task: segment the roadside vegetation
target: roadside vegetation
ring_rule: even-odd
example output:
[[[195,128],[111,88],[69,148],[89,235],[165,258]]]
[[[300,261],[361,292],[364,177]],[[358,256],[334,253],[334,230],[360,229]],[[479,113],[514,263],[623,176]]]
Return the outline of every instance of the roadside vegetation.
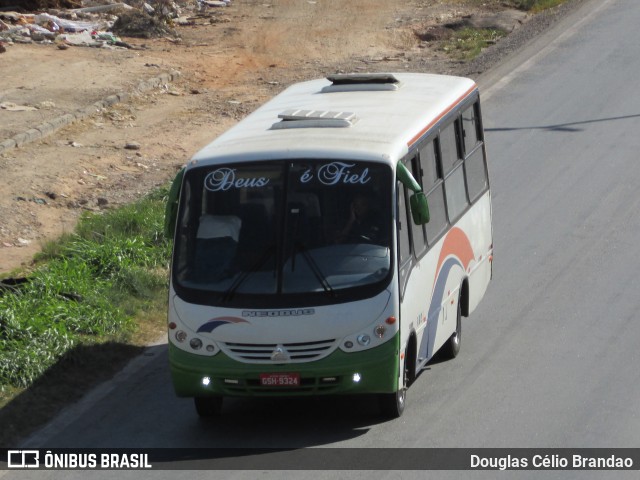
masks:
[[[134,204],[102,213],[89,213],[82,217],[75,232],[46,245],[36,259],[36,267],[25,277],[0,279],[0,407],[5,407],[11,400],[44,383],[52,383],[62,390],[58,394],[67,402],[73,394],[65,389],[80,380],[86,390],[88,379],[95,382],[114,373],[130,355],[141,350],[135,347],[161,335],[166,315],[167,270],[170,244],[163,236],[163,222],[167,189],[160,189]],[[40,405],[50,410],[52,399],[40,398]],[[68,374],[74,370],[83,372],[79,380]]]
[[[528,11],[532,13],[538,13],[543,10],[557,6],[567,1],[568,0],[510,0],[505,2],[506,4],[510,4],[517,8]]]
[[[477,28],[459,23],[445,26],[449,30],[444,34],[440,33],[441,38],[438,48],[456,60],[467,61],[472,59],[479,55],[483,49],[495,43],[501,38],[507,35],[507,32],[498,28]],[[493,0],[493,2],[485,0],[471,0],[471,3],[484,6],[493,4],[493,3],[514,8],[535,14],[554,7],[566,2],[568,0]]]
[[[507,33],[502,30],[494,29],[479,29],[466,27],[456,31],[452,37],[442,43],[442,50],[454,58],[461,60],[469,60],[474,58],[481,53],[482,50],[491,44],[495,43]]]

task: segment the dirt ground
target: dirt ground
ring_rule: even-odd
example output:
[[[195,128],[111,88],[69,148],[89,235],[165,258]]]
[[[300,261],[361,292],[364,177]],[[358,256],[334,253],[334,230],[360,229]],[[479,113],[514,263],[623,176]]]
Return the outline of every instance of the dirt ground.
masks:
[[[409,0],[396,2],[385,0],[233,0],[229,7],[184,12],[190,24],[175,26],[180,38],[143,39],[123,38],[137,49],[72,47],[62,51],[53,44],[10,44],[0,56],[0,101],[38,109],[25,111],[0,109],[0,142],[45,121],[86,106],[120,91],[134,92],[138,82],[175,69],[182,73],[177,82],[134,95],[127,101],[102,110],[39,141],[0,154],[0,274],[29,267],[32,257],[47,240],[72,230],[80,214],[85,210],[98,211],[130,202],[168,180],[198,150],[272,96],[294,82],[338,72],[379,71],[424,71],[475,76],[499,58],[497,44],[481,59],[468,64],[448,58],[435,41],[426,41],[423,34],[431,28],[455,22],[471,15],[490,16],[502,11],[501,18],[514,33],[501,42],[504,51],[515,48],[513,38],[533,36],[541,27],[527,29],[532,17],[507,9],[502,2],[489,0],[478,7],[478,2],[459,0]],[[124,148],[134,141],[140,149]]]

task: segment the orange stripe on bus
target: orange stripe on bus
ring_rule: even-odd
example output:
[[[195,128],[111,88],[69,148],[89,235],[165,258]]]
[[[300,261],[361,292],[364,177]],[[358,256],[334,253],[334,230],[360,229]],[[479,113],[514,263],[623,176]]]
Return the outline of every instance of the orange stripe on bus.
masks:
[[[478,88],[475,84],[467,91],[453,103],[444,111],[425,127],[416,135],[408,142],[408,146],[410,147],[416,142],[430,129],[436,124],[445,116],[449,113],[467,97]]]

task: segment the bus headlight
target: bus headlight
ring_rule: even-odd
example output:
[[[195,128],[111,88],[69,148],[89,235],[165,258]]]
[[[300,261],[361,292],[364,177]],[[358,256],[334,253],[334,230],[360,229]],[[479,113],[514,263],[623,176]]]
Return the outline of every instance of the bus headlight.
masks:
[[[179,343],[183,343],[187,338],[187,334],[186,332],[182,330],[178,330],[175,334],[175,338]]]
[[[371,342],[371,338],[368,336],[370,335],[362,334],[357,337],[357,339],[358,343],[362,346],[368,346],[370,343]]]
[[[198,338],[192,338],[189,343],[192,349],[197,350],[199,350],[203,345],[202,341]]]

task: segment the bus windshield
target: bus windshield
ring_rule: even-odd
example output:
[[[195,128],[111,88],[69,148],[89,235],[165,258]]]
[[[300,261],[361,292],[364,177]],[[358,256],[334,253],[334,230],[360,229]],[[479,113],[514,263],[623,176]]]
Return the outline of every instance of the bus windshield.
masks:
[[[254,298],[264,305],[318,303],[319,298],[331,299],[338,296],[347,300],[374,295],[389,277],[391,266],[391,184],[391,168],[383,164],[349,161],[295,160],[219,165],[190,169],[185,176],[177,225],[173,278],[177,294],[205,299],[208,304],[233,304],[239,297],[244,302]]]

